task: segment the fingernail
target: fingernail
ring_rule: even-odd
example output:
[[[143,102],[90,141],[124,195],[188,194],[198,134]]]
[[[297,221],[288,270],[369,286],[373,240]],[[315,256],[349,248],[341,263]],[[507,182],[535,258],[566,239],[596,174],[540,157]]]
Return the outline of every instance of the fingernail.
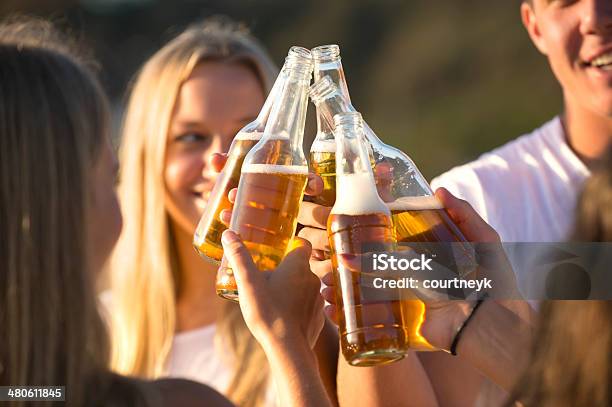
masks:
[[[221,221],[227,224],[229,224],[231,220],[231,216],[229,211],[225,210],[222,210],[219,216]]]
[[[223,243],[230,243],[234,242],[238,240],[236,233],[228,229],[223,232],[221,239]]]

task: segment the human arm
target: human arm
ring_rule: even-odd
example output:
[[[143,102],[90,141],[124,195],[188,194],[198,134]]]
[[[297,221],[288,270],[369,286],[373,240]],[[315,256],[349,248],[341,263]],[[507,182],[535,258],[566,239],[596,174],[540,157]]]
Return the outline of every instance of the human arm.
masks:
[[[222,239],[225,254],[234,271],[240,294],[240,306],[247,325],[266,353],[279,394],[281,405],[298,407],[303,406],[333,406],[318,372],[317,362],[313,349],[325,321],[322,310],[323,301],[319,293],[319,280],[311,273],[308,261],[311,249],[310,244],[301,239],[297,239],[297,247],[290,251],[274,272],[260,272],[254,264],[249,252],[235,233],[229,230],[224,232]]]
[[[440,190],[437,194],[453,220],[470,241],[487,242],[480,248],[488,251],[483,256],[496,267],[490,267],[497,282],[502,282],[509,295],[507,300],[487,300],[465,327],[457,347],[458,356],[425,354],[421,357],[440,402],[444,405],[449,405],[449,399],[456,405],[470,405],[477,395],[468,391],[468,387],[477,393],[481,385],[481,379],[474,375],[478,372],[507,390],[511,388],[520,371],[528,350],[531,336],[531,321],[533,317],[533,311],[527,302],[521,300],[515,285],[514,276],[494,230],[481,219],[466,202],[454,198],[448,191]],[[458,329],[470,314],[475,302],[459,301],[426,302],[426,318],[421,330],[422,335],[432,344],[440,349],[448,350]],[[428,365],[435,355],[450,360],[451,357],[454,364],[463,364],[462,374],[454,376]],[[395,392],[396,396],[391,396],[395,403],[410,403],[409,397],[401,389],[394,389],[389,385],[384,385],[377,391],[389,396]],[[325,311],[330,316],[335,315],[333,288],[328,287],[323,291],[325,299],[332,303]],[[342,395],[352,393],[345,390],[347,381],[341,378],[342,371],[339,376],[339,391],[341,404],[344,404]],[[325,284],[332,285],[334,280],[329,277],[330,269],[319,274]],[[448,366],[443,366],[438,363],[436,367],[448,370]],[[448,392],[452,387],[459,391]],[[442,393],[454,394],[451,398]],[[370,381],[379,380],[373,376]],[[348,381],[349,390],[352,384]]]
[[[372,406],[437,406],[436,399],[428,378],[415,352],[409,352],[403,361],[376,367],[358,367],[350,366],[341,355],[338,361],[338,399],[341,406],[353,406],[357,405]],[[315,249],[311,261],[311,268],[319,276],[326,285],[333,285],[331,260],[325,258],[329,255],[328,239],[326,227],[327,219],[331,208],[304,201],[301,207],[298,222],[305,226],[300,230],[300,236],[308,239]],[[323,290],[333,298],[333,290],[330,286]],[[336,316],[335,310],[327,313],[330,319],[335,320]]]
[[[330,322],[326,321],[314,348],[320,376],[327,390],[328,394],[335,404],[337,404],[336,395],[336,381],[338,350],[338,341],[337,328]],[[323,187],[322,179],[314,174],[310,174],[308,180],[305,192],[306,195],[319,194]],[[222,154],[212,154],[210,163],[217,172],[221,171],[226,161],[226,156]],[[220,215],[221,221],[228,225],[231,218],[231,210],[223,210]],[[229,201],[233,203],[238,189],[234,189],[229,192]]]

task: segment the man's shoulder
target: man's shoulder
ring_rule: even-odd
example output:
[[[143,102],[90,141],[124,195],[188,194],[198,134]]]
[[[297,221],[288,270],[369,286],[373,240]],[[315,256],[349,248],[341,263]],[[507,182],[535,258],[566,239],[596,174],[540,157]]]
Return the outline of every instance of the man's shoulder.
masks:
[[[545,156],[552,154],[560,138],[560,122],[555,118],[529,133],[523,135],[481,156],[474,161],[454,168],[434,179],[431,184],[433,188],[444,187],[456,196],[469,202],[480,215],[497,230],[504,240],[513,240],[520,234],[521,221],[528,222],[526,213],[531,211],[541,197],[538,192],[534,191],[546,183]]]
[[[483,154],[473,161],[453,168],[432,180],[432,187],[444,186],[451,190],[461,188],[466,188],[470,189],[489,184],[497,186],[512,184],[519,180],[519,174],[524,176],[530,173],[536,173],[542,155],[547,148],[556,143],[553,136],[558,136],[560,126],[559,117],[555,118],[529,133],[524,134],[489,152]]]

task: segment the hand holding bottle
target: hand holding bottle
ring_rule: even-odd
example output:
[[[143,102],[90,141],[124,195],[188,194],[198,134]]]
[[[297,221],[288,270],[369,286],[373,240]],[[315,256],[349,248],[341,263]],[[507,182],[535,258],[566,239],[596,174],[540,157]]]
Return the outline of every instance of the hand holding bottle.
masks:
[[[490,277],[503,288],[508,297],[520,299],[516,285],[514,274],[501,245],[499,236],[495,230],[483,220],[473,208],[466,201],[456,198],[447,189],[441,188],[436,191],[436,196],[446,209],[447,213],[465,236],[468,241],[486,244],[476,246],[481,267],[478,272],[485,273],[478,277]],[[463,322],[473,306],[473,302],[453,300],[455,301],[425,301],[427,317],[421,328],[421,334],[434,346],[440,349],[449,349],[457,329]],[[325,307],[325,312],[329,318],[335,321],[337,309],[335,303],[333,280],[330,270],[323,270],[319,269],[317,275],[326,286],[322,292],[323,298],[330,304]]]
[[[308,262],[311,250],[310,244],[303,239],[295,238],[292,243],[293,248],[274,271],[261,271],[257,269],[249,252],[236,233],[228,230],[223,235],[222,240],[224,252],[234,271],[241,294],[240,306],[246,322],[249,328],[258,341],[264,345],[277,341],[304,341],[312,348],[323,326],[324,319],[323,310],[323,301],[319,293],[320,284],[318,279],[310,270]]]
[[[330,209],[310,202],[302,202],[300,208],[300,213],[297,223],[309,225],[313,222],[311,219],[313,215],[311,208],[314,208],[318,219],[321,218],[326,220]],[[312,173],[308,175],[308,179],[305,191],[305,195],[314,196],[320,194],[323,188],[323,184],[321,178],[317,175]],[[227,155],[223,153],[214,153],[211,158],[210,163],[216,172],[221,172],[225,163],[227,160]],[[229,225],[232,213],[231,209],[221,211],[220,215],[220,219],[225,225]],[[233,203],[237,193],[237,187],[229,191],[228,196],[229,201]],[[308,223],[305,223],[298,221],[303,218]],[[325,233],[325,229],[321,232]],[[327,239],[326,234],[324,239]]]

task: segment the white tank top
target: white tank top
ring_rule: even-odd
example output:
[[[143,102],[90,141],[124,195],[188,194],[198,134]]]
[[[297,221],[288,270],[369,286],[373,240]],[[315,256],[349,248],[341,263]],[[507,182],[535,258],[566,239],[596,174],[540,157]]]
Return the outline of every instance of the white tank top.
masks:
[[[231,350],[222,348],[222,341],[215,341],[216,325],[212,324],[199,328],[174,334],[172,347],[165,366],[164,377],[184,378],[205,384],[213,388],[222,394],[226,394],[233,376],[233,363]],[[112,310],[112,294],[109,290],[102,293],[99,297],[101,305],[101,312],[104,318],[108,322],[109,314]],[[279,405],[273,381],[270,377],[266,398],[266,406],[272,406]]]

